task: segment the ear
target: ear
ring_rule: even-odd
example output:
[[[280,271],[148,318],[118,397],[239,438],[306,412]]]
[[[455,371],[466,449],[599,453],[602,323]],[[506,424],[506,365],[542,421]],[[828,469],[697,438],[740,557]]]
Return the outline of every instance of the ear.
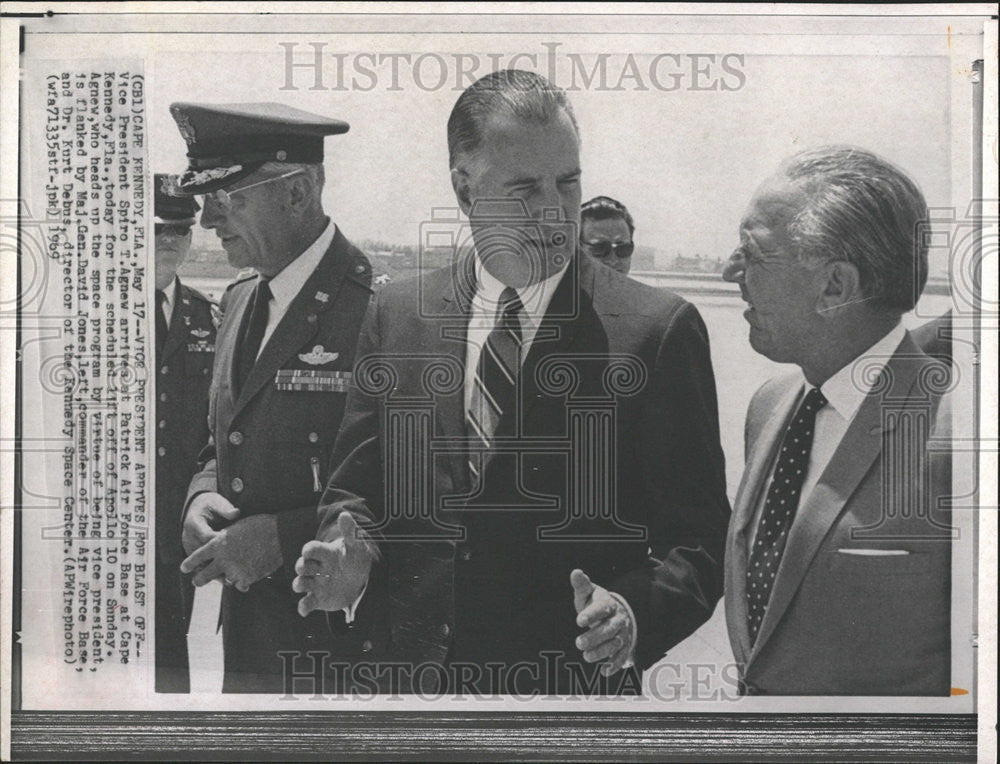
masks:
[[[288,180],[287,190],[289,206],[293,212],[301,212],[306,210],[309,206],[310,201],[312,197],[312,179],[305,172],[291,177]]]
[[[840,308],[864,301],[860,283],[860,274],[856,266],[846,261],[838,260],[826,264],[822,269],[825,279],[823,290],[818,300],[817,309],[821,314],[832,315]]]
[[[468,217],[472,204],[469,174],[466,170],[458,168],[451,168],[451,181],[460,209]]]

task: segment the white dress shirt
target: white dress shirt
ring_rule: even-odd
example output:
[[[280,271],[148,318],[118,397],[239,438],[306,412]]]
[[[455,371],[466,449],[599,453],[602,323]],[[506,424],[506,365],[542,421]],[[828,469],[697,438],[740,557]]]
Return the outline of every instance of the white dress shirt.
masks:
[[[179,281],[176,276],[166,289],[162,290],[165,298],[163,302],[162,310],[165,318],[167,328],[169,329],[171,323],[172,315],[179,290]]]
[[[839,370],[820,386],[820,390],[828,402],[817,413],[810,456],[800,496],[799,507],[803,507],[843,438],[847,430],[885,365],[898,348],[905,335],[905,329],[899,324],[856,359]],[[771,480],[770,474],[767,483],[759,498],[749,530],[747,549],[752,549],[760,517]],[[864,363],[865,375],[853,375],[853,369],[860,363]],[[775,468],[773,463],[770,470],[772,475]],[[808,383],[803,379],[804,386],[809,387]]]
[[[470,306],[470,319],[467,331],[467,342],[465,368],[464,400],[465,412],[471,409],[475,377],[483,345],[496,325],[498,308],[501,295],[506,286],[487,270],[476,254],[475,259],[476,291]],[[519,313],[522,335],[521,363],[526,358],[555,290],[566,271],[565,267],[541,282],[516,290],[525,309]]]
[[[271,293],[269,304],[268,320],[258,352],[258,358],[292,302],[299,293],[320,262],[330,246],[336,233],[336,225],[331,219],[327,226],[317,239],[300,255],[277,274],[268,283]]]

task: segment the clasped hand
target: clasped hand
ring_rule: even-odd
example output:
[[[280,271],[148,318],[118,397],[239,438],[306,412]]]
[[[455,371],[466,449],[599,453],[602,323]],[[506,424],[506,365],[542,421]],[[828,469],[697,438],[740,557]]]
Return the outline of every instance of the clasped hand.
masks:
[[[182,543],[189,556],[181,563],[181,572],[194,574],[191,582],[196,586],[201,586],[213,580],[221,580],[245,593],[251,585],[271,574],[281,566],[282,558],[275,515],[261,514],[240,519],[240,510],[219,493],[207,492],[194,497],[188,509],[183,528]]]

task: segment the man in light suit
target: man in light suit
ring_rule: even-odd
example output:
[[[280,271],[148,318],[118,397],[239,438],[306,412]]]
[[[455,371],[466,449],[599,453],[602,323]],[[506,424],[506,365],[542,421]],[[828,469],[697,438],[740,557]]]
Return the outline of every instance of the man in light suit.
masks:
[[[901,315],[914,307],[927,279],[926,204],[917,186],[898,168],[864,150],[835,146],[806,151],[791,158],[758,189],[740,226],[740,242],[723,276],[741,287],[752,348],[774,361],[797,364],[801,371],[765,383],[752,399],[746,419],[746,469],[735,501],[726,550],[726,609],[728,629],[746,693],[798,695],[940,695],[949,693],[951,531],[943,500],[950,495],[948,369],[924,354],[900,324]]]
[[[182,540],[188,556],[181,567],[198,587],[218,578],[226,582],[222,602],[225,692],[285,692],[287,666],[280,653],[302,655],[311,650],[329,650],[344,658],[360,657],[369,621],[360,610],[357,624],[349,624],[355,612],[300,619],[290,585],[301,546],[316,535],[315,509],[328,475],[330,452],[342,418],[359,328],[370,299],[371,264],[322,210],[324,136],[347,132],[348,124],[277,104],[208,105],[177,103],[170,110],[188,144],[189,170],[179,179],[178,192],[203,196],[202,226],[216,232],[232,266],[257,271],[233,285],[223,298],[224,317],[219,328],[209,408],[210,444],[201,455],[202,467],[189,484]]]
[[[568,693],[588,685],[603,693],[639,691],[636,668],[645,669],[709,618],[721,592],[721,551],[728,514],[714,384],[705,327],[694,307],[676,295],[646,287],[577,253],[580,189],[579,135],[566,93],[535,74],[511,69],[483,77],[459,96],[448,125],[452,180],[459,206],[471,222],[471,235],[451,266],[383,289],[366,320],[358,350],[359,363],[334,457],[336,468],[321,502],[319,540],[305,546],[294,587],[305,594],[299,610],[338,609],[380,581],[390,609],[388,642],[373,645],[371,661],[442,667],[411,677],[413,688],[480,693]],[[419,401],[433,405],[433,418],[399,418],[400,408]],[[357,539],[355,521],[369,528],[382,560],[373,563],[372,540]],[[406,432],[427,434],[416,448],[402,437]]]

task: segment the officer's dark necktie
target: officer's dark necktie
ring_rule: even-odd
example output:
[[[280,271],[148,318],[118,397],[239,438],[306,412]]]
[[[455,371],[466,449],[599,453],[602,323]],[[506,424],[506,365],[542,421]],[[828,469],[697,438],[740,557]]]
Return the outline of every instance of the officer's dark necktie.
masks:
[[[522,332],[519,315],[524,309],[515,289],[508,287],[502,291],[497,311],[496,324],[483,345],[478,362],[467,418],[471,434],[478,438],[487,449],[491,446],[494,433],[504,412],[510,410],[516,401],[516,387],[520,369]],[[469,465],[473,475],[479,477],[478,460],[470,458]]]
[[[271,298],[271,292],[267,280],[260,278],[253,295],[250,310],[245,311],[241,324],[235,366],[237,371],[236,382],[236,395],[241,392],[248,378],[257,358],[268,321],[269,302]]]
[[[156,290],[155,340],[156,350],[156,355],[158,363],[162,360],[163,349],[168,332],[168,327],[164,311],[164,304],[166,300],[166,294],[161,290]]]
[[[818,388],[812,388],[806,395],[788,426],[783,439],[758,525],[754,543],[750,553],[747,574],[748,619],[751,644],[755,641],[763,619],[786,544],[789,530],[794,519],[809,461],[817,412],[828,402]]]

